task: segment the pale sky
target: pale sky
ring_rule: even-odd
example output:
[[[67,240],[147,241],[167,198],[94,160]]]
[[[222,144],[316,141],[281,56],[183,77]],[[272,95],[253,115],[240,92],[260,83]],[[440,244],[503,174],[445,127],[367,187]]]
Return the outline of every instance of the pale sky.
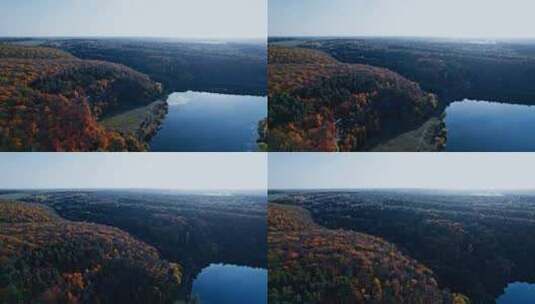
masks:
[[[409,188],[432,189],[473,190],[535,190],[535,154],[531,153],[271,153],[268,158],[268,168],[269,176],[268,181],[269,189],[317,189],[354,188],[358,189],[369,188]]]
[[[0,153],[0,189],[24,189],[37,188],[41,189],[76,188],[132,188],[155,189],[198,190],[265,190],[267,186],[267,156],[263,153]]]
[[[105,0],[0,0],[0,36],[127,36],[160,37],[195,38],[235,38],[239,39],[252,38],[265,38],[267,34],[267,0]]]
[[[333,0],[269,0],[269,36],[410,36],[472,38],[535,38],[535,19],[532,14],[535,10],[535,0],[510,0],[504,1],[492,0]]]

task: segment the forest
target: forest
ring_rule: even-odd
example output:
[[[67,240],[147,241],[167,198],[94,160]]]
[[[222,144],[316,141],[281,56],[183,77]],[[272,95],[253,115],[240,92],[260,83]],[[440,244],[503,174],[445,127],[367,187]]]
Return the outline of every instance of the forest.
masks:
[[[470,303],[466,297],[438,287],[436,276],[430,269],[403,254],[396,246],[377,237],[348,230],[330,230],[314,223],[308,211],[301,207],[284,204],[270,203],[268,216],[269,226],[268,238],[269,248],[268,260],[270,273],[269,280],[269,303],[276,303],[402,303],[419,304],[430,303],[459,304]]]
[[[122,133],[112,129],[107,129],[98,122],[105,116],[123,109],[147,105],[162,97],[162,87],[147,76],[121,65],[100,61],[81,60],[68,53],[55,49],[43,47],[0,44],[0,151],[143,151],[148,149],[146,142],[134,133]]]
[[[270,45],[268,70],[269,112],[267,142],[270,151],[355,151],[368,150],[380,142],[393,137],[404,131],[418,127],[439,111],[437,97],[422,90],[419,85],[390,70],[361,64],[348,64],[340,62],[323,51],[294,47]],[[437,125],[432,131],[433,135],[431,146],[434,151],[440,149],[443,145],[441,126]]]
[[[100,60],[123,64],[148,75],[156,81],[162,83],[167,93],[190,90],[243,95],[266,95],[266,49],[265,42],[257,41],[242,41],[218,42],[212,43],[200,41],[185,41],[181,40],[148,38],[144,39],[80,39],[56,40],[48,41],[45,45],[56,47],[83,59]]]
[[[444,151],[447,144],[447,131],[444,120],[444,111],[452,101],[468,99],[531,105],[535,104],[535,42],[526,40],[480,41],[430,38],[332,37],[302,38],[283,37],[268,39],[268,81],[270,106],[268,144],[271,151]]]
[[[434,273],[438,287],[466,295],[473,303],[492,304],[510,282],[535,282],[535,264],[533,258],[535,251],[535,238],[532,233],[535,226],[535,194],[527,192],[509,192],[497,194],[490,193],[468,192],[401,190],[348,190],[346,191],[323,191],[275,193],[270,193],[270,202],[293,206],[306,209],[317,224],[328,229],[359,232],[379,238],[395,245],[403,253],[429,268]]]
[[[160,127],[168,111],[166,96],[171,93],[191,90],[233,94],[266,95],[266,44],[257,41],[211,42],[147,38],[132,39],[32,38],[0,38],[0,151],[150,151],[148,143]]]
[[[535,79],[535,42],[527,40],[491,41],[484,42],[465,40],[441,39],[379,38],[355,38],[351,39],[327,39],[319,41],[308,41],[302,46],[324,51],[342,62],[366,64],[390,69],[420,84],[424,90],[437,94],[443,102],[447,103],[460,98],[478,99],[530,104],[535,104],[535,90],[533,86]]]
[[[83,222],[68,221],[46,206],[21,202],[0,200],[0,303],[168,303],[172,303],[178,292],[182,279],[182,269],[178,264],[169,262],[160,257],[157,250],[153,247],[136,239],[123,231],[112,227]]]
[[[108,191],[49,191],[29,192],[17,200],[51,211],[54,215],[72,223],[81,223],[120,231],[124,234],[151,248],[161,259],[177,266],[180,271],[181,285],[169,290],[173,298],[171,302],[164,298],[157,303],[173,303],[177,300],[189,301],[193,281],[201,270],[212,263],[220,263],[267,268],[266,217],[266,195],[239,193],[229,196],[207,195],[200,193],[184,193],[168,191]],[[0,219],[10,218],[11,214],[2,209]],[[21,232],[18,242],[25,242],[26,235]],[[121,279],[111,276],[110,280]]]

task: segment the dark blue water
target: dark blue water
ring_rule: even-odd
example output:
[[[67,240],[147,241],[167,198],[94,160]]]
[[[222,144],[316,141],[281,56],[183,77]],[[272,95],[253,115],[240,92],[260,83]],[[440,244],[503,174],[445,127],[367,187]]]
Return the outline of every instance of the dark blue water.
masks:
[[[524,152],[535,151],[535,106],[517,105],[483,101],[465,100],[451,103],[446,110],[446,117],[445,122],[448,130],[447,151],[456,152]]]
[[[243,266],[216,264],[212,264],[201,271],[193,283],[192,297],[196,297],[203,304],[210,304],[214,303],[223,304],[263,304],[267,303],[267,286],[268,274],[266,269],[254,268]]]
[[[182,93],[173,93],[168,97],[169,112],[163,124],[162,128],[150,142],[151,150],[158,152],[211,152],[233,152],[256,151],[258,135],[257,130],[258,122],[267,116],[267,98],[263,97],[235,95],[231,95],[189,91]]]
[[[496,301],[497,304],[531,304],[535,303],[535,284],[524,283],[520,282],[515,282],[508,285],[504,291],[504,294],[497,298]]]

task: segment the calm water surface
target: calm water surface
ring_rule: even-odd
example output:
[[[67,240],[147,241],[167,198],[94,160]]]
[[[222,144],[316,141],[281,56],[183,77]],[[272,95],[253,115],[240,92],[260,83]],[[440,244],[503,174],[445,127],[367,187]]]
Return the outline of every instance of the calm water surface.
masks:
[[[524,283],[520,282],[515,282],[508,285],[504,291],[504,294],[497,298],[496,301],[497,304],[531,304],[535,303],[535,284]]]
[[[267,303],[267,284],[268,274],[266,269],[254,268],[242,266],[219,264],[212,264],[202,270],[193,283],[192,296],[197,298],[201,304],[210,304],[214,303],[223,304],[263,304]]]
[[[163,124],[162,128],[150,142],[151,150],[158,152],[206,151],[227,152],[256,151],[257,147],[256,141],[258,137],[257,129],[259,121],[267,116],[267,98],[263,97],[221,94],[188,91],[181,93],[173,93],[168,97],[169,112]]]
[[[445,121],[448,132],[447,151],[458,152],[495,152],[508,151],[515,152],[535,151],[535,106],[531,106],[482,101],[464,100],[451,103],[446,110],[446,117]]]

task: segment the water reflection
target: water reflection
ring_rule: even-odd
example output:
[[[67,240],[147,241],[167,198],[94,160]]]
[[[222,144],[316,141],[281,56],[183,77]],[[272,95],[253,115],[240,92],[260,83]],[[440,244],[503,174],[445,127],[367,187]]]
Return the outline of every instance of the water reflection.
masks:
[[[512,152],[535,151],[535,107],[531,106],[482,101],[466,100],[451,103],[446,110],[446,126],[448,130],[447,151],[470,152],[477,152],[508,151]]]

